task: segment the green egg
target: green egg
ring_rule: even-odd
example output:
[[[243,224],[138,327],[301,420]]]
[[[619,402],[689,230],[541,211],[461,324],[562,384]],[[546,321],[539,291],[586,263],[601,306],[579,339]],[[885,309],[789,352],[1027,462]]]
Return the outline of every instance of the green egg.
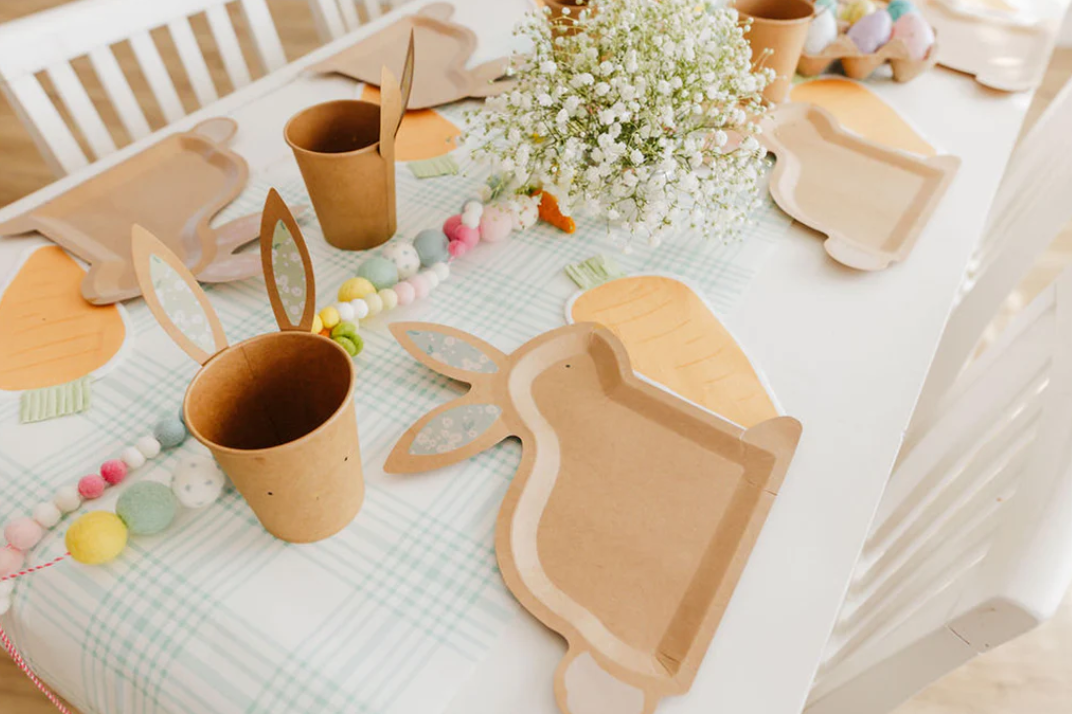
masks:
[[[116,505],[116,513],[126,525],[130,533],[136,535],[154,535],[166,529],[173,522],[177,509],[177,501],[170,487],[160,483],[144,481],[129,486],[119,498]]]
[[[369,280],[377,290],[393,287],[398,281],[398,270],[393,262],[383,257],[376,256],[368,259],[360,265],[357,271],[357,276]]]

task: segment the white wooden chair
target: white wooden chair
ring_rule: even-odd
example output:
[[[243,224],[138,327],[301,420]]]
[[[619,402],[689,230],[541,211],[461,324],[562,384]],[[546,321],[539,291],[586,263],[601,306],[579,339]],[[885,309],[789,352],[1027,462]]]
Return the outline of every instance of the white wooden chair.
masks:
[[[336,39],[366,23],[381,16],[384,12],[404,4],[408,0],[308,0],[321,41],[326,42]]]
[[[1072,271],[1068,270],[1027,308],[959,378],[937,405],[932,425],[894,471],[857,569],[806,711],[810,714],[881,714],[890,711],[926,685],[974,657],[1035,627],[1053,615],[1072,581]]]
[[[188,18],[203,11],[231,85],[236,89],[249,83],[252,77],[226,6],[232,0],[77,0],[0,26],[0,88],[56,175],[67,174],[115,150],[116,144],[70,62],[85,55],[131,141],[145,136],[152,131],[111,46],[127,41],[167,123],[181,118],[186,112],[149,30],[166,27],[198,102],[203,106],[219,98],[203,54]],[[233,0],[242,11],[248,32],[264,73],[285,65],[286,59],[265,0]],[[47,76],[92,155],[88,157],[36,76],[41,71]]]
[[[928,431],[935,406],[974,353],[986,329],[1007,297],[1023,280],[1060,231],[1072,221],[1072,130],[1072,84],[1072,80],[1065,85],[1025,136],[1011,159],[990,212],[987,228],[980,242],[974,268],[966,283],[965,294],[951,315],[916,407],[907,445],[911,445],[917,436]]]

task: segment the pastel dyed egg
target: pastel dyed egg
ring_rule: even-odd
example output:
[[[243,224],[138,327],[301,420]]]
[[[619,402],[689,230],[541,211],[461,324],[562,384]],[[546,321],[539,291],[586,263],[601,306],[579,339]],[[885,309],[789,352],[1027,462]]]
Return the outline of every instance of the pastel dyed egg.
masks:
[[[83,564],[96,565],[110,562],[120,555],[126,547],[128,536],[128,529],[118,515],[105,511],[94,511],[83,515],[74,522],[68,530],[65,537],[65,544],[73,559]]]
[[[893,24],[892,37],[903,40],[912,59],[919,60],[926,58],[935,41],[935,36],[932,28],[922,16],[914,12],[903,15]]]
[[[399,281],[398,269],[393,262],[384,257],[374,256],[362,263],[357,272],[358,276],[367,279],[378,290],[391,287]]]
[[[876,5],[870,0],[855,0],[840,7],[840,19],[852,25],[858,22],[863,18],[872,14],[877,10]]]
[[[865,54],[871,54],[875,52],[891,38],[893,26],[889,13],[882,9],[864,17],[850,27],[847,34],[859,50]]]
[[[120,496],[116,504],[116,513],[123,521],[130,533],[137,535],[152,535],[162,532],[171,524],[177,514],[178,502],[172,490],[162,483],[143,481],[132,485]]]
[[[490,206],[485,209],[482,215],[480,223],[481,240],[491,243],[499,242],[509,236],[513,229],[514,218],[510,212],[497,206]]]
[[[413,245],[419,255],[422,267],[427,267],[449,259],[448,245],[449,241],[446,236],[441,230],[431,229],[426,229],[416,235]]]
[[[399,279],[406,279],[416,274],[422,265],[418,253],[412,244],[405,242],[395,242],[383,248],[382,255],[395,264]]]
[[[222,492],[227,479],[213,458],[200,455],[184,455],[173,472],[172,490],[179,502],[185,507],[193,509],[203,508],[215,502]]]
[[[810,23],[804,47],[805,54],[814,55],[818,54],[837,38],[838,31],[837,22],[833,11],[825,9],[818,13]]]
[[[372,293],[376,292],[375,286],[368,280],[364,278],[356,277],[347,280],[340,286],[337,299],[341,302],[349,302],[353,300],[363,298]]]
[[[887,11],[895,23],[898,20],[906,14],[916,12],[916,7],[908,0],[892,0],[887,6]]]

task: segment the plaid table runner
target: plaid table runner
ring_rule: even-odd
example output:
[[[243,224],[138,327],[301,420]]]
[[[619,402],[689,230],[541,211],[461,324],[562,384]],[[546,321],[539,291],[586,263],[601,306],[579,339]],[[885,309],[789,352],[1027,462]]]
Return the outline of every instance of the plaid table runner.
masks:
[[[607,252],[628,272],[662,272],[687,278],[721,315],[729,313],[791,222],[768,201],[738,243],[717,244],[684,234],[625,256],[613,245],[600,221],[581,218],[576,235],[567,236],[543,224],[498,244],[483,244],[451,265],[451,277],[427,298],[369,321],[361,328],[367,346],[358,359],[356,403],[367,490],[365,505],[343,533],[319,544],[294,546],[269,537],[234,490],[206,510],[185,513],[162,536],[134,538],[120,560],[99,568],[66,563],[20,580],[6,625],[37,673],[86,714],[214,714],[318,712],[440,712],[505,626],[520,612],[496,571],[493,536],[496,513],[519,460],[520,448],[513,440],[440,473],[385,477],[381,467],[394,442],[413,421],[457,392],[457,387],[414,362],[391,338],[385,323],[406,318],[446,323],[474,333],[506,351],[564,322],[564,302],[576,289],[563,273],[564,266]],[[91,471],[176,409],[197,366],[171,342],[139,299],[128,304],[133,348],[118,368],[94,383],[93,407],[83,414],[20,427],[17,400],[0,402],[0,520],[23,515],[62,486]],[[437,226],[477,192],[485,176],[460,156],[463,175],[418,181],[404,165],[397,166],[399,235],[410,238],[419,230]],[[205,287],[232,343],[276,328],[262,280]],[[331,303],[341,281],[352,276],[363,255],[335,250],[323,241],[311,212],[301,221],[315,265],[319,308]],[[129,481],[166,480],[180,455],[202,448],[192,440],[133,474]],[[268,185],[255,181],[219,220],[260,210]],[[68,518],[35,550],[31,565],[61,555]],[[279,190],[288,202],[309,202],[296,172]],[[87,507],[111,508],[120,489]]]

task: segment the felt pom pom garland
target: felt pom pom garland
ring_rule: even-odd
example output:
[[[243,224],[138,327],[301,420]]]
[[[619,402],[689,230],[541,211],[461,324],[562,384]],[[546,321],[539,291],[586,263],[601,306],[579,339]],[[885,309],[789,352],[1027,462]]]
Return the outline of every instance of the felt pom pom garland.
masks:
[[[131,485],[120,497],[114,513],[102,510],[85,513],[72,523],[65,536],[66,553],[41,565],[25,568],[26,555],[68,514],[78,510],[85,501],[99,498],[107,488],[123,482],[130,471],[139,468],[162,451],[182,445],[188,435],[182,420],[170,418],[161,421],[153,428],[153,434],[144,436],[123,450],[120,458],[105,461],[97,474],[91,474],[59,489],[52,500],[35,505],[31,516],[12,519],[3,529],[4,544],[0,545],[0,618],[11,609],[16,580],[64,561],[69,558],[88,565],[102,564],[115,559],[125,550],[130,535],[150,535],[161,532],[173,522],[179,507],[200,508],[216,502],[227,480],[213,459],[200,456],[184,456],[176,468],[170,488],[160,483],[146,481]],[[61,713],[72,714],[36,675],[0,625],[0,643],[20,669]]]
[[[356,276],[348,279],[338,289],[337,302],[320,310],[313,321],[311,331],[329,337],[337,342],[353,356],[359,354],[363,348],[363,341],[358,331],[360,321],[426,297],[450,276],[449,260],[466,254],[483,240],[490,243],[505,239],[514,228],[512,216],[507,210],[492,206],[486,208],[480,200],[470,199],[463,204],[461,213],[448,218],[440,229],[427,229],[419,232],[412,242],[396,242],[385,246],[380,254],[368,258],[359,266]]]

